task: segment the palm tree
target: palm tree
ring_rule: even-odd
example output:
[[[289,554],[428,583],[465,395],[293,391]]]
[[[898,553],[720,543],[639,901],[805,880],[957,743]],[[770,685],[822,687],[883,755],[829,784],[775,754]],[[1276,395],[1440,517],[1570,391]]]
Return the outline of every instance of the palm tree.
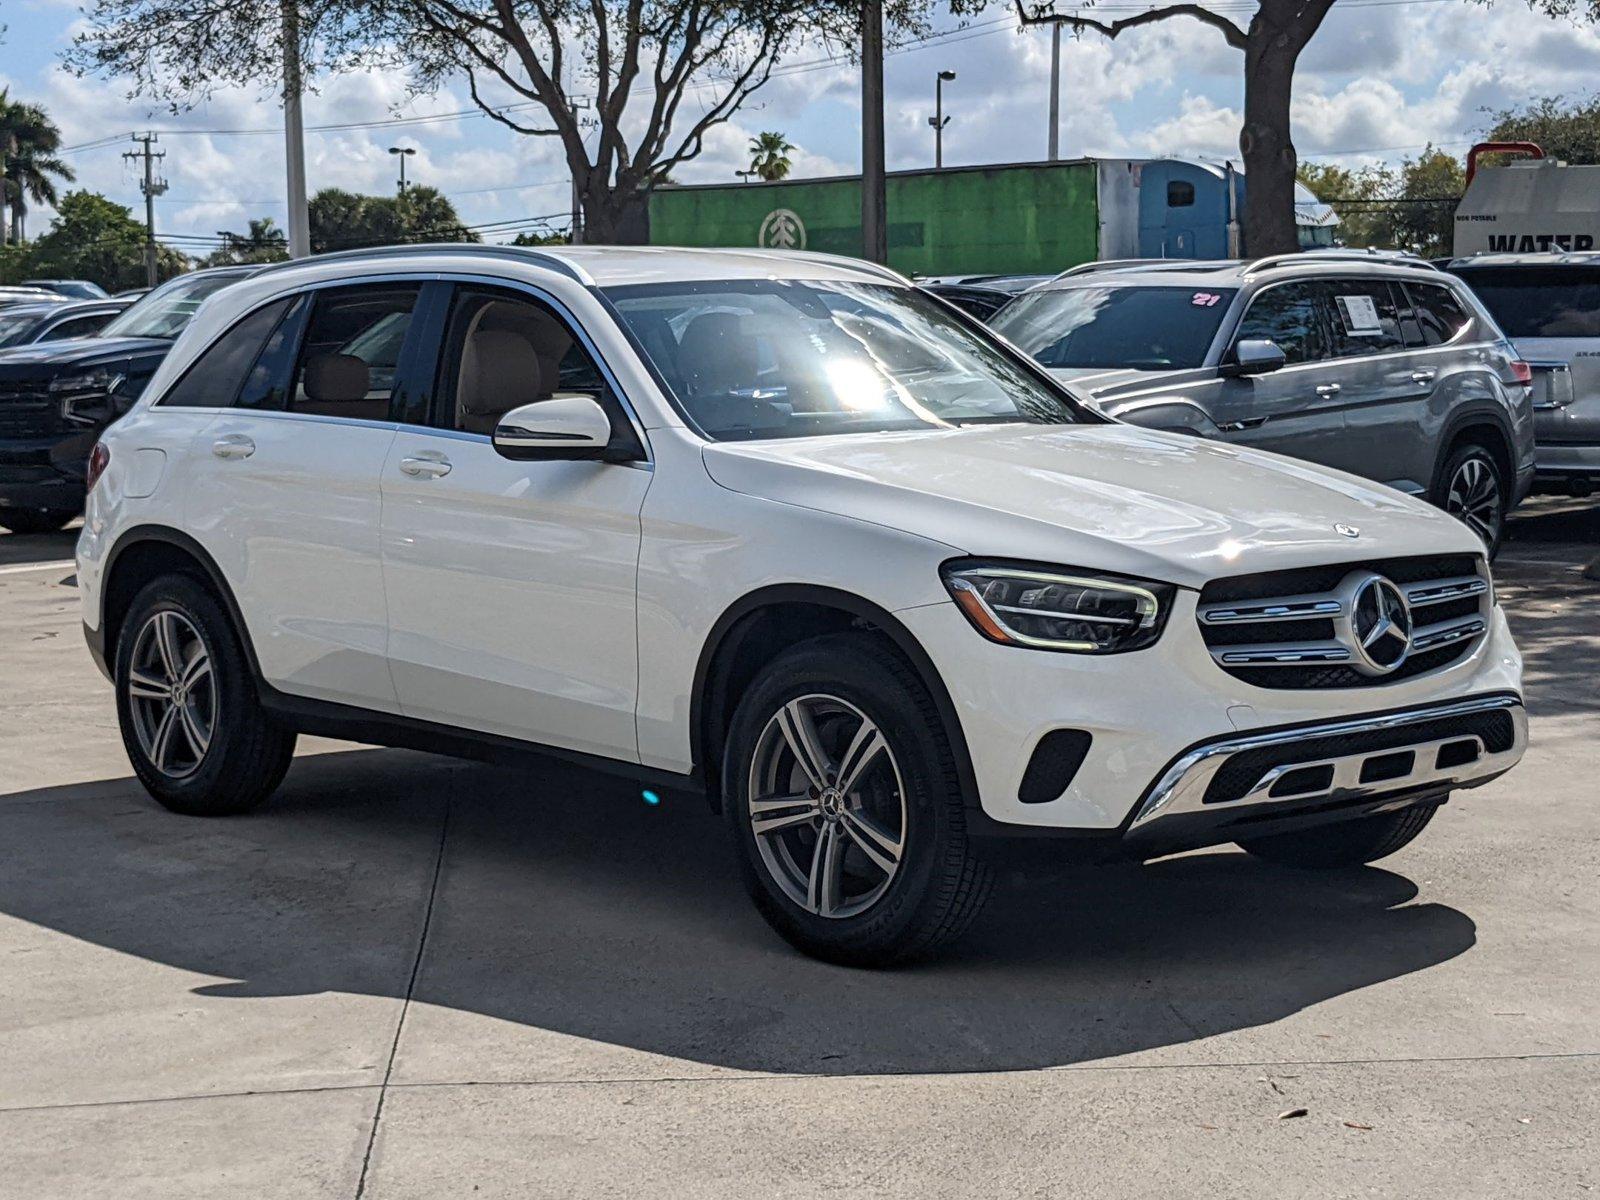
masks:
[[[797,148],[787,141],[783,134],[778,132],[763,132],[751,140],[749,148],[752,155],[750,170],[767,182],[787,178],[792,164],[788,154]]]
[[[11,101],[8,92],[0,90],[0,182],[0,209],[9,211],[11,228],[17,242],[23,240],[29,201],[36,205],[54,205],[58,198],[55,181],[73,182],[76,173],[58,156],[61,142],[60,131],[40,107]],[[0,217],[0,241],[4,241],[5,221]]]

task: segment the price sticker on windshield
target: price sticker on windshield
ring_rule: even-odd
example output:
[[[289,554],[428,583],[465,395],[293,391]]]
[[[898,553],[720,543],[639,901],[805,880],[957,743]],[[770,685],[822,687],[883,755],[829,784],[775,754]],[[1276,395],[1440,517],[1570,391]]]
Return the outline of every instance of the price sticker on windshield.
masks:
[[[1197,292],[1192,295],[1191,304],[1198,307],[1212,307],[1219,303],[1222,298],[1220,294],[1207,292]]]

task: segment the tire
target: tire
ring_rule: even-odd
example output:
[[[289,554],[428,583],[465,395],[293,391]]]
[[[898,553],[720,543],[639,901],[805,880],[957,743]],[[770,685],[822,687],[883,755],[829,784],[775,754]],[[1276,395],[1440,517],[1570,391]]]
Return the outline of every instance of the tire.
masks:
[[[296,737],[267,718],[258,703],[250,664],[228,614],[209,590],[189,576],[177,574],[159,577],[140,590],[128,610],[117,637],[115,679],[118,718],[125,747],[138,779],[158,802],[177,813],[201,816],[235,815],[255,808],[279,785],[290,764]]]
[[[802,641],[772,661],[752,680],[732,719],[723,762],[723,808],[747,890],[768,923],[796,948],[819,959],[850,966],[881,967],[925,956],[965,931],[987,900],[993,882],[991,870],[974,853],[966,828],[965,799],[940,717],[921,679],[903,659],[875,635],[848,632]],[[808,773],[794,747],[809,740],[817,748]],[[765,829],[756,833],[753,790]],[[867,731],[870,724],[882,737],[877,743]]]
[[[1453,449],[1442,466],[1432,498],[1434,504],[1459,519],[1476,533],[1484,543],[1487,555],[1493,559],[1501,543],[1508,504],[1508,486],[1503,472],[1493,453],[1480,443],[1468,442]]]
[[[72,510],[33,509],[0,507],[0,526],[16,534],[35,534],[56,532],[62,529],[79,514]]]
[[[1237,843],[1242,849],[1259,858],[1279,865],[1305,869],[1334,869],[1358,866],[1376,861],[1396,852],[1416,838],[1428,824],[1437,810],[1437,805],[1429,804],[1319,827],[1301,832],[1274,835]]]

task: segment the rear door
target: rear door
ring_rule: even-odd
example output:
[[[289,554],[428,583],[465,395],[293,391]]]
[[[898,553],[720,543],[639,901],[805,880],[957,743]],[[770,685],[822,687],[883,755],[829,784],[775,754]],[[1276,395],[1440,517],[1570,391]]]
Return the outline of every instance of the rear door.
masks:
[[[1225,440],[1332,465],[1342,465],[1344,431],[1341,368],[1335,359],[1325,288],[1313,281],[1289,281],[1264,287],[1251,298],[1223,361],[1230,361],[1238,341],[1250,339],[1271,340],[1285,352],[1286,366],[1261,376],[1224,378],[1209,412]]]
[[[379,477],[397,426],[390,412],[398,372],[409,351],[408,333],[425,285],[412,281],[380,280],[314,290],[268,306],[240,323],[267,322],[267,308],[280,310],[269,335],[238,387],[235,402],[219,413],[197,440],[187,517],[188,526],[217,559],[237,595],[266,681],[289,693],[391,712],[398,710],[386,656],[387,616],[379,551]],[[180,400],[190,376],[201,401],[222,374],[201,371],[202,359],[164,403]]]

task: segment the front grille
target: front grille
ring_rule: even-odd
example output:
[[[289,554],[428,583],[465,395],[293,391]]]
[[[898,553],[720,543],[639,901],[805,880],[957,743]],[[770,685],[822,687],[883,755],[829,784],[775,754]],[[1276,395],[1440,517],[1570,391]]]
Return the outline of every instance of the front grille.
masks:
[[[1235,677],[1258,687],[1284,689],[1375,687],[1445,668],[1470,654],[1488,632],[1493,597],[1486,563],[1481,557],[1469,554],[1371,560],[1240,576],[1214,581],[1203,588],[1197,614],[1204,640],[1218,666]],[[1410,648],[1399,665],[1384,673],[1375,673],[1356,647],[1356,585],[1368,575],[1379,575],[1399,588],[1411,626]]]
[[[35,381],[16,383],[0,381],[0,437],[25,437],[48,436],[62,431],[63,423],[58,402],[49,396],[43,385]]]
[[[1515,727],[1511,712],[1503,709],[1422,720],[1397,727],[1310,738],[1286,744],[1242,751],[1230,757],[1211,778],[1202,801],[1207,804],[1225,803],[1242,799],[1273,768],[1366,754],[1379,754],[1421,744],[1475,738],[1482,742],[1485,753],[1496,754],[1511,750],[1515,742]],[[1439,760],[1442,766],[1452,765],[1448,759]]]

